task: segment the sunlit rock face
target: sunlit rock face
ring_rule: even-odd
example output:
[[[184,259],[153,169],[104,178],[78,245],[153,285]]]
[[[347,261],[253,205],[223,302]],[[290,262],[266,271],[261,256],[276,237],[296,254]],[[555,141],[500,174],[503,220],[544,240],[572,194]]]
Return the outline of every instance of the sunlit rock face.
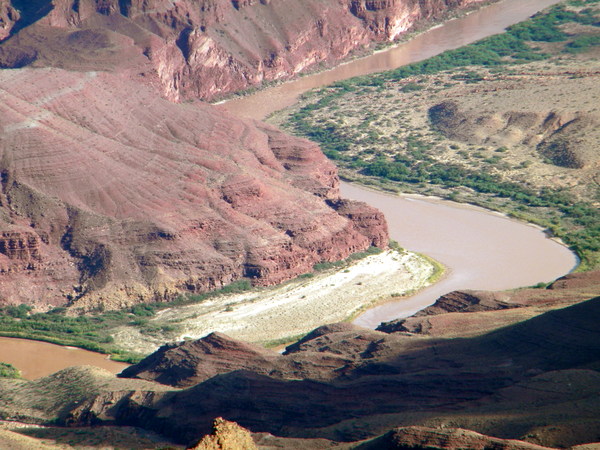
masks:
[[[87,67],[90,57],[108,69],[128,70],[133,73],[144,73],[146,82],[155,84],[166,98],[177,101],[192,98],[210,99],[266,82],[289,78],[304,70],[338,61],[376,41],[390,41],[422,21],[440,17],[452,9],[466,7],[481,0],[302,0],[183,0],[175,2],[164,0],[136,0],[125,2],[114,0],[55,0],[46,8],[29,8],[23,12],[19,25],[35,22],[34,26],[20,33],[20,39],[9,39],[0,52],[0,65],[11,67],[32,65],[80,69]],[[0,4],[0,39],[7,37],[19,16],[7,0]],[[64,55],[67,48],[77,48],[71,57]]]
[[[311,270],[315,262],[338,260],[372,245],[387,245],[387,229],[382,214],[364,204],[351,204],[359,211],[351,217],[330,205],[339,203],[337,171],[314,143],[288,136],[268,125],[235,119],[214,106],[203,104],[175,104],[157,96],[155,91],[119,75],[103,72],[72,72],[56,69],[0,70],[0,171],[2,179],[0,195],[0,299],[5,302],[29,302],[53,305],[74,304],[85,308],[122,306],[143,300],[168,300],[184,292],[200,292],[215,289],[244,277],[261,286],[278,283]]]

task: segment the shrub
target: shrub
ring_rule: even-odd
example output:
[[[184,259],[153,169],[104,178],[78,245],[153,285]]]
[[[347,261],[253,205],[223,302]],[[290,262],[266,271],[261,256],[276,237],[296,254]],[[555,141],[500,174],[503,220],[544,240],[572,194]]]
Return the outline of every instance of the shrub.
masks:
[[[425,88],[425,86],[415,83],[408,83],[399,90],[406,93],[408,92],[419,91]]]
[[[21,376],[20,371],[16,368],[10,364],[6,363],[0,362],[0,378],[20,378]]]

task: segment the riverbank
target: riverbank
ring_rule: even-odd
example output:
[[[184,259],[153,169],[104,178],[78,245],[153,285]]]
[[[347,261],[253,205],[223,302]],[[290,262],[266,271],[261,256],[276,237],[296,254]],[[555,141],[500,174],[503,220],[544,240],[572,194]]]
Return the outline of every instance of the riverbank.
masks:
[[[440,268],[431,263],[428,259],[411,252],[392,249],[348,264],[341,268],[309,274],[277,287],[235,295],[218,297],[197,304],[163,310],[148,322],[157,331],[171,326],[177,330],[166,333],[158,331],[153,335],[145,334],[133,327],[122,327],[113,334],[116,345],[129,351],[148,353],[169,340],[197,339],[215,331],[220,331],[236,339],[271,346],[293,341],[320,325],[349,320],[376,304],[411,294],[429,285],[433,276],[440,277]]]
[[[494,2],[462,16],[445,22],[440,26],[435,26],[411,36],[410,40],[397,44],[393,47],[370,55],[349,61],[332,68],[260,90],[254,90],[252,94],[226,101],[221,107],[239,117],[264,120],[272,113],[289,107],[296,103],[305,92],[353,77],[371,74],[388,70],[426,59],[450,49],[455,49],[496,33],[500,33],[507,27],[526,19],[546,7],[559,2],[561,0],[539,0],[528,2],[517,0],[505,0],[498,2]]]
[[[252,97],[263,91],[268,90],[297,81],[302,78],[317,76],[345,65],[354,63],[378,54],[384,54],[430,30],[443,26],[451,21],[465,17],[481,9],[505,0],[484,0],[465,6],[459,9],[449,9],[444,11],[442,15],[434,18],[420,20],[407,30],[391,41],[372,42],[368,48],[357,48],[349,55],[342,59],[328,62],[323,61],[316,66],[304,71],[300,72],[293,78],[275,80],[264,82],[260,85],[222,96],[209,103],[216,105],[223,105],[230,102],[234,103],[246,97]]]
[[[549,235],[559,237],[578,254],[582,263],[578,270],[589,270],[600,266],[600,241],[598,203],[598,157],[594,149],[599,138],[600,117],[589,98],[598,96],[600,69],[598,62],[598,28],[593,25],[599,16],[599,8],[590,2],[577,5],[568,2],[553,7],[497,36],[388,72],[345,80],[305,95],[297,105],[273,116],[271,122],[297,134],[319,142],[327,156],[334,161],[345,178],[386,189],[445,197],[451,200],[476,204],[543,227]]]
[[[0,359],[4,362],[8,363],[17,368],[23,378],[31,380],[51,374],[70,366],[83,365],[90,365],[105,369],[115,374],[120,372],[126,368],[128,364],[110,360],[108,355],[89,351],[78,348],[33,340],[5,337],[0,337]],[[44,357],[44,355],[51,355],[51,357]]]
[[[531,2],[524,3],[513,0],[507,0],[498,8],[494,5],[442,26],[421,34],[415,40],[368,58],[346,64],[316,77],[308,76],[294,82],[278,86],[276,93],[269,89],[255,95],[246,97],[248,111],[258,115],[262,114],[260,107],[267,106],[272,109],[277,109],[279,100],[273,101],[283,92],[288,100],[313,87],[318,86],[354,75],[361,73],[383,70],[405,64],[412,58],[422,59],[427,56],[498,31],[506,26],[532,14],[545,5],[555,3],[551,1]],[[544,265],[550,260],[544,251],[540,252],[540,259],[536,262],[518,253],[519,248],[509,247],[506,252],[517,251],[514,257],[501,264],[511,264],[509,274],[500,274],[510,279],[511,274],[517,276],[513,284],[488,283],[497,278],[498,268],[490,273],[486,272],[489,260],[490,249],[503,249],[511,242],[513,231],[497,245],[490,234],[474,236],[472,228],[461,225],[454,228],[446,218],[426,216],[424,222],[411,226],[412,230],[407,230],[402,226],[411,213],[403,212],[395,235],[404,245],[409,239],[410,231],[423,231],[425,236],[416,237],[426,244],[418,250],[430,255],[440,255],[440,260],[448,260],[444,247],[456,239],[453,230],[470,232],[476,239],[468,239],[458,245],[458,253],[462,254],[464,249],[469,250],[459,264],[474,266],[478,269],[485,265],[483,273],[474,273],[452,265],[450,276],[434,286],[442,294],[452,289],[468,287],[479,276],[479,281],[475,284],[482,289],[510,288],[526,284],[534,284],[539,281],[537,272],[530,275],[535,281],[523,281],[518,275],[543,261]],[[56,315],[57,322],[61,321],[60,328],[65,329],[70,337],[74,331],[86,334],[85,344],[89,349],[112,344],[105,331],[113,325],[125,321],[141,324],[147,336],[157,332],[157,327],[149,326],[153,312],[141,307],[132,312],[118,313],[101,318],[83,318],[80,324],[73,320],[63,324],[60,314]],[[407,313],[420,308],[416,306],[422,293],[435,300],[436,293],[430,288],[409,300],[403,300]],[[559,276],[569,271],[562,266],[542,275],[544,279]],[[176,324],[166,324],[166,329],[158,327],[158,331],[172,333],[177,338]],[[444,227],[432,230],[429,225],[443,223]],[[392,216],[398,211],[395,205],[386,214]],[[469,253],[472,246],[481,247],[475,254]],[[485,262],[478,258],[483,248],[486,258]],[[494,224],[490,225],[485,222],[490,232],[497,229]],[[75,340],[69,340],[70,345],[82,345]],[[395,312],[391,311],[385,318],[394,317]],[[476,220],[471,225],[477,226],[480,222]],[[485,29],[481,29],[481,23],[486,23]],[[470,219],[465,218],[464,222],[468,224]],[[481,281],[484,285],[476,284]]]

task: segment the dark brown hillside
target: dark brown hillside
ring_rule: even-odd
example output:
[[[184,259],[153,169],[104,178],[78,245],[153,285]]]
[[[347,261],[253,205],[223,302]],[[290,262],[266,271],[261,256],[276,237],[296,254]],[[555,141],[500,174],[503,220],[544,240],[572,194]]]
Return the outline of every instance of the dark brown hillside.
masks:
[[[382,323],[377,329],[387,333],[406,332],[432,336],[442,336],[446,337],[479,335],[502,326],[506,326],[538,315],[543,311],[567,306],[578,302],[582,299],[600,294],[600,271],[572,273],[558,279],[546,289],[530,288],[499,292],[477,291],[455,291],[441,297],[433,304],[410,317]]]
[[[447,422],[504,438],[518,438],[545,422],[564,427],[572,420],[586,421],[591,434],[599,429],[598,414],[600,337],[597,322],[600,312],[600,297],[570,307],[549,312],[527,321],[501,329],[477,338],[441,340],[419,340],[350,328],[326,328],[307,339],[298,351],[337,355],[348,359],[347,365],[335,370],[339,377],[330,381],[313,381],[308,373],[302,380],[267,374],[276,359],[263,360],[263,369],[239,370],[218,375],[185,390],[151,397],[127,396],[115,408],[105,409],[100,397],[79,406],[71,412],[71,420],[91,422],[110,420],[117,423],[151,428],[186,441],[193,441],[209,431],[213,417],[222,416],[254,431],[265,431],[284,436],[307,437],[324,437],[336,440],[356,440],[383,431],[384,424],[411,425]],[[526,393],[528,408],[521,410],[516,420],[514,413],[519,396],[513,392]],[[300,355],[296,352],[284,357],[295,361]],[[582,400],[589,406],[578,410],[576,404]],[[559,405],[568,415],[556,415]],[[496,418],[492,421],[481,418],[491,413]],[[583,441],[571,436],[569,445]]]

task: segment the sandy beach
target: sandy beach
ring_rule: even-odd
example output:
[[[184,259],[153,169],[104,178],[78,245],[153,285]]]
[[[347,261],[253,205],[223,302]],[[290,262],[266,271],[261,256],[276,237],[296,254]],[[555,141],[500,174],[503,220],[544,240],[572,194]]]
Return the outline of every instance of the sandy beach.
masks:
[[[197,339],[215,331],[222,332],[234,338],[255,343],[267,344],[300,336],[321,325],[347,320],[377,303],[411,293],[426,286],[435,269],[429,261],[415,253],[404,251],[388,250],[376,255],[372,255],[336,270],[315,273],[269,289],[208,299],[198,304],[162,310],[150,322],[154,329],[170,325],[176,328],[176,336],[173,332],[142,334],[137,328],[125,327],[118,330],[114,336],[116,345],[133,351],[149,353],[165,342],[171,340]]]

